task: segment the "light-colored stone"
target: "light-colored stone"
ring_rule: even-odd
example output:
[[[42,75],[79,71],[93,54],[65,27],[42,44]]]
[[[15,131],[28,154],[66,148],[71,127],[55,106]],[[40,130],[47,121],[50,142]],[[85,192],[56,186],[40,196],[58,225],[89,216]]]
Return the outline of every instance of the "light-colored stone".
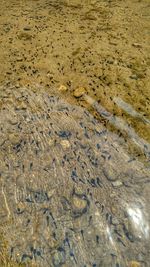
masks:
[[[76,98],[78,98],[84,95],[86,91],[84,87],[79,87],[76,89],[75,90],[73,94]]]
[[[65,149],[69,148],[70,146],[70,142],[67,140],[62,140],[61,143],[62,147]]]
[[[60,85],[59,90],[59,91],[64,92],[68,91],[67,90],[67,86],[63,85]]]
[[[141,264],[139,262],[135,261],[131,261],[130,263],[129,261],[129,267],[141,267]]]
[[[112,185],[115,187],[119,187],[123,185],[121,181],[117,180],[119,181],[112,182]]]
[[[73,206],[78,209],[84,209],[85,208],[87,203],[86,202],[84,199],[79,198],[75,196],[73,198]]]

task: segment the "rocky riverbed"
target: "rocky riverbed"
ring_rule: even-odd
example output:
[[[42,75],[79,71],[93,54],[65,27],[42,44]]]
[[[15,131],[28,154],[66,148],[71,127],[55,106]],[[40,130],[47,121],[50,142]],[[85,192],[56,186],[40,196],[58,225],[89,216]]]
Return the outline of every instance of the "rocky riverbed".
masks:
[[[148,168],[125,152],[123,148],[124,139],[110,132],[85,109],[69,104],[56,96],[41,92],[35,93],[29,89],[10,87],[6,86],[1,97],[2,103],[0,115],[1,137],[1,151],[0,155],[1,169],[1,204],[0,215],[3,235],[7,245],[9,257],[16,262],[29,264],[33,262],[38,266],[118,266],[126,266],[133,259],[140,260],[147,267],[149,263],[149,234],[148,211],[149,191],[147,187],[150,181],[150,172]]]

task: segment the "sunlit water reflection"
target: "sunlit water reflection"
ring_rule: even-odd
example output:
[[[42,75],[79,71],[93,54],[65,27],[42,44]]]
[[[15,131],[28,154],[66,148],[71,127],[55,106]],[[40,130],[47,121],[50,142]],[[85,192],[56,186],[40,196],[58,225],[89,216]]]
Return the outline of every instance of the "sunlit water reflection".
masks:
[[[1,208],[0,213],[2,226],[1,228],[7,243],[8,253],[13,260],[22,263],[32,262],[40,266],[60,266],[64,264],[78,266],[126,266],[133,259],[139,260],[139,255],[145,255],[144,262],[148,262],[149,256],[148,252],[149,242],[149,223],[148,196],[145,191],[149,182],[150,173],[148,167],[136,159],[132,161],[129,154],[123,148],[124,139],[108,130],[85,109],[75,105],[71,105],[61,98],[47,93],[43,90],[37,93],[26,88],[17,88],[6,85],[1,92],[2,105],[0,114],[1,134],[1,151],[0,155],[1,169]],[[114,116],[109,113],[100,105],[94,102],[94,107],[112,123],[116,123],[117,127],[122,126]],[[93,103],[92,99],[84,94],[86,101]],[[129,135],[133,137],[130,130]],[[141,207],[137,206],[141,203]]]

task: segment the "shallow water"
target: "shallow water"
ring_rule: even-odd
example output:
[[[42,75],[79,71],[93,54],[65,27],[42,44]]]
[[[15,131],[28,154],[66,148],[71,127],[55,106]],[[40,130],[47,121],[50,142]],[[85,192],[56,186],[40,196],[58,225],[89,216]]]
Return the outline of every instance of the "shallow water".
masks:
[[[0,143],[0,184],[1,190],[0,199],[1,203],[0,214],[0,260],[2,266],[16,266],[20,264],[27,266],[76,266],[149,267],[150,257],[150,244],[149,227],[150,211],[149,202],[150,162],[149,61],[149,55],[148,28],[150,24],[148,17],[149,3],[145,0],[137,2],[125,1],[18,1],[1,1],[0,20],[0,31],[1,35],[0,44]]]

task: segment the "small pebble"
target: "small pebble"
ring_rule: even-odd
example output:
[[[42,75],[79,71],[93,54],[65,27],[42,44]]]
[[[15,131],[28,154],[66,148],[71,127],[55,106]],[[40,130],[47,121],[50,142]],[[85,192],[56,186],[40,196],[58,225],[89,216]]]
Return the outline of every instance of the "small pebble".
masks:
[[[73,94],[76,98],[78,98],[84,95],[85,93],[86,92],[84,87],[80,87],[76,89]]]
[[[59,89],[58,90],[62,92],[66,92],[67,90],[67,86],[63,85],[60,85]]]
[[[103,171],[106,178],[110,181],[116,181],[118,177],[118,175],[116,171],[115,167],[111,166],[113,165],[109,165],[105,167],[104,167]]]
[[[123,183],[122,182],[118,180],[119,181],[112,182],[112,185],[115,187],[119,187],[123,185]]]
[[[60,142],[63,148],[66,149],[70,147],[70,142],[67,140],[63,140]]]
[[[130,261],[129,263],[129,267],[141,267],[141,264],[139,262],[135,261]]]
[[[86,200],[79,198],[76,196],[74,196],[73,199],[73,204],[75,208],[80,209],[84,209],[85,208],[87,204]]]
[[[142,45],[138,43],[134,43],[131,45],[137,48],[141,48],[142,46]]]

